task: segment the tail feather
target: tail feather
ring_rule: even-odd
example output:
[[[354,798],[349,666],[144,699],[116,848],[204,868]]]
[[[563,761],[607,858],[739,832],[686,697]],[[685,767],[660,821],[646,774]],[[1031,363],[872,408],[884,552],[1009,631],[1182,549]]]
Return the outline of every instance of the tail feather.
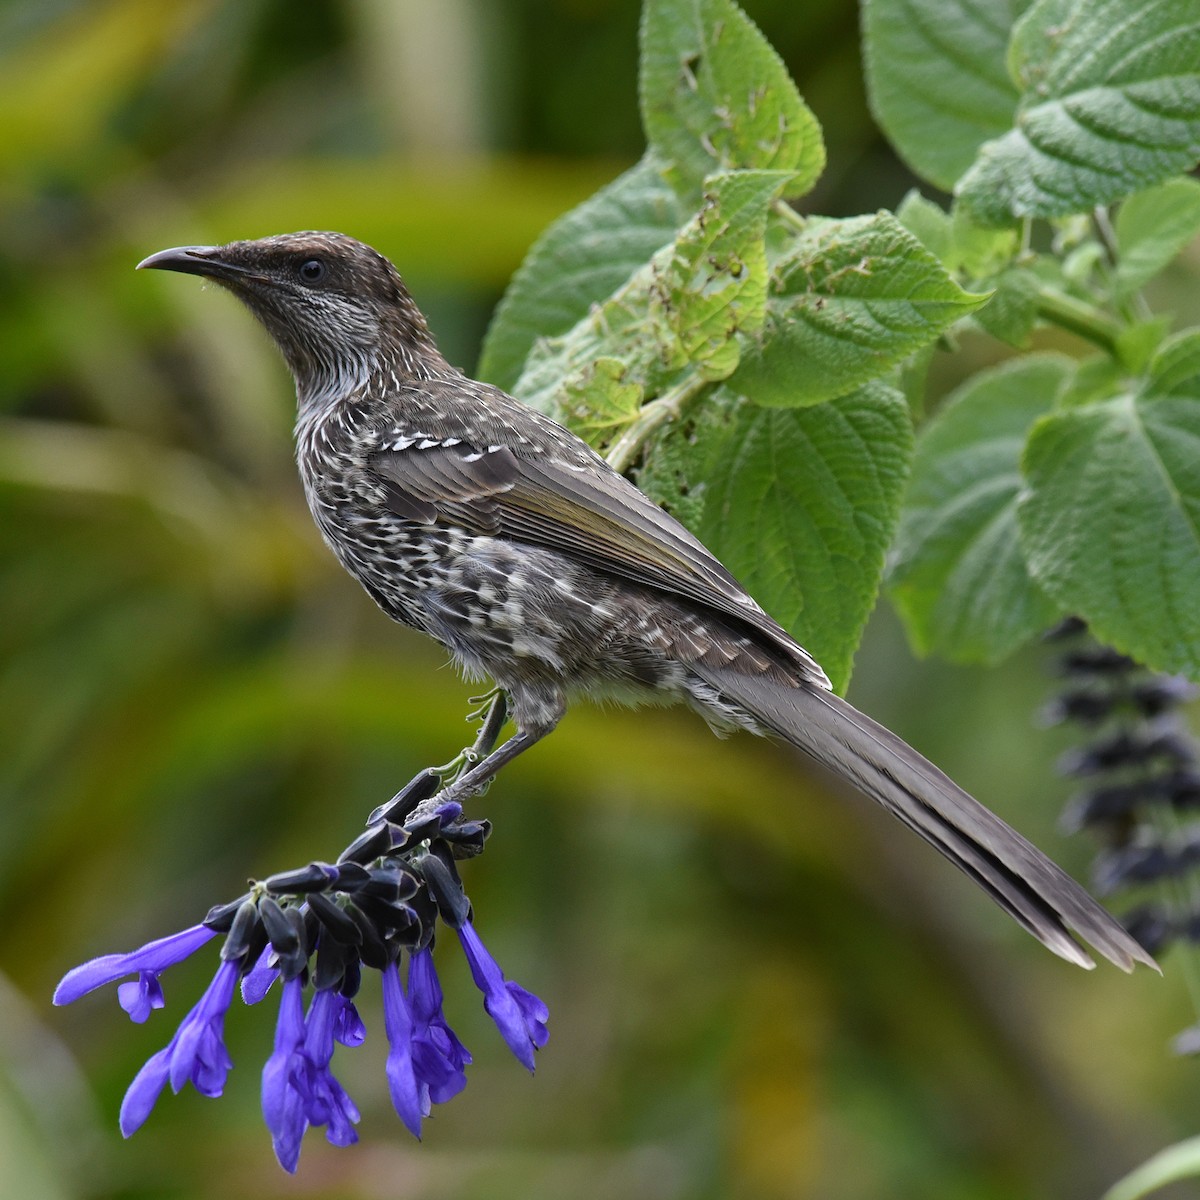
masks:
[[[1056,954],[1090,970],[1095,963],[1067,931],[1072,930],[1105,957],[1127,972],[1138,962],[1159,969],[1149,954],[1075,881],[1026,840],[895,735],[831,693],[806,685],[791,687],[724,668],[695,667],[696,673],[768,728],[844,778],[879,803],[976,881],[1006,912]]]

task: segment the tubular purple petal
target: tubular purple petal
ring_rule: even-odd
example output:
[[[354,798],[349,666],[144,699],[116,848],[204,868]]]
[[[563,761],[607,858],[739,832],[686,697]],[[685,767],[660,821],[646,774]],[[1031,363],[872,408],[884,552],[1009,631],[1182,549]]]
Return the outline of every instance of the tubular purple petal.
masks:
[[[401,983],[398,964],[394,961],[382,970],[383,1007],[385,1028],[389,1049],[385,1070],[392,1101],[398,1115],[414,1137],[420,1139],[423,1115],[425,1111],[420,1085],[414,1072],[413,1055],[413,1020]]]
[[[348,1002],[339,994],[326,989],[316,992],[309,1009],[295,1083],[303,1098],[305,1117],[312,1126],[326,1126],[326,1139],[335,1145],[344,1146],[357,1142],[357,1134],[353,1127],[358,1122],[360,1115],[356,1107],[329,1068],[334,1049],[335,1031],[343,1008]]]
[[[274,1151],[281,1166],[290,1173],[294,1173],[297,1167],[303,1137],[308,1123],[304,1113],[304,1100],[293,1081],[295,1073],[301,1069],[300,1054],[305,1034],[301,979],[297,977],[283,983],[273,1052],[264,1066],[262,1077],[262,1107],[265,1122],[271,1134]]]
[[[118,998],[121,1006],[135,1023],[144,1023],[148,1018],[152,1010],[164,1007],[165,1000],[160,982],[155,972],[142,970],[136,982],[126,982],[118,985]]]
[[[484,946],[469,920],[457,932],[477,987],[484,993],[484,1005],[513,1054],[530,1072],[534,1070],[534,1048],[545,1044],[548,1036],[544,1021],[549,1012],[543,1003],[524,989],[505,980],[501,969]]]
[[[408,999],[413,1022],[412,1053],[414,1072],[422,1092],[422,1111],[428,1116],[430,1103],[444,1103],[463,1090],[467,1083],[464,1067],[472,1061],[470,1054],[445,1020],[442,1010],[443,995],[429,948],[412,955],[408,979]]]
[[[95,958],[70,970],[56,988],[53,999],[54,1005],[66,1005],[95,989],[133,974],[145,971],[156,974],[185,959],[215,936],[215,932],[202,925],[197,925],[172,935],[151,942],[132,952]]]
[[[366,1037],[366,1027],[360,1016],[354,1003],[339,994],[334,1031],[335,1040],[348,1047],[354,1047],[362,1044]]]
[[[248,1005],[258,1004],[266,995],[280,974],[278,967],[271,963],[274,953],[273,948],[269,945],[264,948],[251,970],[242,978],[240,986],[243,1002]]]
[[[189,1079],[200,1093],[210,1097],[219,1096],[232,1063],[223,1044],[224,1016],[231,1003],[239,969],[237,961],[223,961],[204,995],[180,1025],[170,1059],[169,1078],[173,1091],[178,1093]]]
[[[123,1099],[119,1119],[119,1126],[123,1136],[128,1138],[139,1129],[148,1117],[167,1082],[169,1071],[170,1057],[175,1045],[175,1039],[169,1045],[151,1057],[143,1066],[129,1086]]]

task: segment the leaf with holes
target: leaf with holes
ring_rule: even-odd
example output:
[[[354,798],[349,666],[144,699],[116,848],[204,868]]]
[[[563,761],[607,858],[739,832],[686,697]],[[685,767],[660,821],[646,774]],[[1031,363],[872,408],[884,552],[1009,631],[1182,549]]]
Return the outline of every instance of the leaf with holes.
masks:
[[[586,315],[591,305],[603,301],[620,287],[663,246],[669,243],[687,217],[649,154],[640,163],[548,227],[533,246],[510,283],[488,329],[479,366],[479,376],[510,390],[521,374],[522,365],[538,337],[564,334]]]
[[[695,197],[705,177],[718,170],[765,169],[792,172],[786,194],[793,198],[809,191],[825,166],[825,154],[819,123],[802,100],[781,59],[752,22],[732,0],[647,0],[642,21],[640,90],[643,125],[651,148],[668,163],[666,175],[681,196]]]
[[[976,161],[956,186],[956,192],[983,221],[1000,225],[1024,217],[1052,217],[1087,211],[1191,169],[1200,157],[1200,9],[1195,0],[1038,0],[1015,25],[1009,56],[1009,71],[1022,93],[1012,129],[982,146]]]
[[[760,338],[743,352],[742,361],[729,383],[757,404],[787,406],[815,404],[846,393],[868,380],[879,377],[919,348],[934,341],[947,327],[985,303],[988,297],[965,292],[949,275],[940,262],[888,212],[843,220],[813,221],[773,271],[767,315]]]

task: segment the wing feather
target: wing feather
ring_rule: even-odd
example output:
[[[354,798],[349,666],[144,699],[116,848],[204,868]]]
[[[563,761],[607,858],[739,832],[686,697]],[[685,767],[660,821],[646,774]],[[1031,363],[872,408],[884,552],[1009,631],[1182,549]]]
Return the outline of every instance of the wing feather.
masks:
[[[561,552],[593,569],[684,598],[732,618],[798,665],[805,680],[828,688],[823,670],[748,594],[702,543],[625,479],[600,462],[573,464],[525,447],[477,447],[457,438],[454,444],[386,450],[371,456],[371,469],[386,489],[389,508],[399,516],[424,523],[448,522],[477,533],[503,537]]]

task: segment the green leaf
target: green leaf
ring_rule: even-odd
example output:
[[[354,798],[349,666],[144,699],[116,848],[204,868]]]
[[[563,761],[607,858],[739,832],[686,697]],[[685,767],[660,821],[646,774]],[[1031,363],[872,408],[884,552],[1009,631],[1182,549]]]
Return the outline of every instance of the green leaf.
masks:
[[[954,245],[954,230],[952,216],[934,202],[928,199],[915,189],[911,189],[902,200],[895,213],[897,220],[949,269],[953,269]]]
[[[903,160],[920,176],[948,192],[971,164],[980,145],[1010,129],[1019,94],[1004,70],[1004,56],[1013,22],[1026,8],[1031,0],[863,0],[864,52],[869,101],[874,115]]]
[[[1134,194],[1122,204],[1118,212],[1115,227],[1119,252],[1115,286],[1119,294],[1126,294],[1140,288],[1167,265],[1200,231],[1200,182],[1189,178],[1176,178],[1151,189]]]
[[[1200,330],[1193,329],[1181,332],[1163,342],[1150,362],[1147,393],[1160,395],[1179,395],[1190,396],[1200,399]]]
[[[1012,130],[982,146],[973,167],[959,181],[955,192],[987,223],[1004,224],[1021,217],[1050,217],[1089,210],[1192,168],[1200,156],[1200,13],[1194,0],[1038,0],[1014,27],[1008,67],[1022,94]]]
[[[764,238],[769,205],[791,178],[788,172],[738,171],[716,174],[705,181],[705,200],[698,214],[675,240],[671,254],[657,257],[648,321],[669,331],[661,344],[675,347],[675,356],[667,365],[678,368],[694,363],[706,379],[717,380],[728,376],[738,364],[740,350],[737,333],[757,334],[766,315],[767,267]]]
[[[746,349],[730,384],[758,404],[786,406],[814,404],[842,395],[868,380],[879,377],[918,348],[935,340],[943,330],[987,301],[987,296],[966,293],[948,274],[940,262],[888,212],[872,216],[817,222],[796,238],[792,251],[775,266],[766,320],[758,343]]]
[[[1100,1200],[1138,1200],[1171,1183],[1200,1176],[1200,1137],[1192,1137],[1163,1149],[1120,1180],[1105,1192]]]
[[[996,338],[1014,347],[1023,348],[1028,346],[1032,330],[1037,320],[1040,285],[1036,276],[1026,268],[1012,267],[991,282],[994,289],[991,300],[974,314],[974,318],[982,328]]]
[[[533,245],[508,287],[486,334],[479,369],[480,376],[510,390],[520,375],[526,357],[538,337],[564,333],[588,313],[589,307],[611,295],[660,248],[670,242],[686,217],[652,157],[648,154],[641,162],[549,226]]]
[[[617,358],[626,366],[625,383],[638,383],[648,396],[686,368],[695,367],[704,378],[717,379],[731,372],[738,359],[737,333],[757,331],[764,315],[767,269],[763,241],[767,209],[789,176],[781,171],[721,172],[709,178],[700,210],[684,227],[674,241],[661,249],[602,304],[593,307],[564,336],[538,340],[513,390],[521,399],[547,413],[559,415],[579,402],[567,400],[567,389],[579,387],[583,373],[600,357]]]
[[[739,400],[724,388],[702,416],[670,428],[638,482],[685,520],[771,614],[819,659],[837,689],[844,690],[865,622],[875,600],[911,457],[912,433],[905,400],[895,389],[876,382],[828,404],[806,409],[761,409]]]
[[[955,202],[951,212],[954,234],[954,253],[946,261],[947,268],[953,270],[961,267],[971,278],[976,280],[991,276],[1007,267],[1019,250],[1020,239],[1016,229],[1000,229],[980,224],[964,204]]]
[[[786,194],[794,198],[809,191],[825,167],[825,154],[819,123],[802,100],[781,59],[752,22],[732,0],[647,0],[642,23],[640,91],[643,123],[650,146],[667,162],[667,177],[682,197],[693,197],[704,179],[716,170],[758,168],[794,172]]]
[[[615,358],[600,357],[564,383],[560,415],[565,425],[594,447],[598,448],[612,441],[626,427],[636,419],[642,404],[643,390],[640,384],[626,381],[626,365]]]
[[[1022,486],[1019,461],[1032,423],[1053,408],[1055,397],[1071,374],[1071,360],[1057,355],[1030,355],[972,377],[921,430],[889,572],[889,593],[904,621],[913,647],[919,654],[937,653],[953,661],[996,663],[1053,621],[1058,611],[1030,578],[1019,543],[1016,502]]]
[[[1023,462],[1028,488],[1019,510],[1022,543],[1032,576],[1063,609],[1085,618],[1097,637],[1155,670],[1200,676],[1200,442],[1200,405],[1190,396],[1121,395],[1102,402],[1056,412],[1038,421],[1031,435]]]

